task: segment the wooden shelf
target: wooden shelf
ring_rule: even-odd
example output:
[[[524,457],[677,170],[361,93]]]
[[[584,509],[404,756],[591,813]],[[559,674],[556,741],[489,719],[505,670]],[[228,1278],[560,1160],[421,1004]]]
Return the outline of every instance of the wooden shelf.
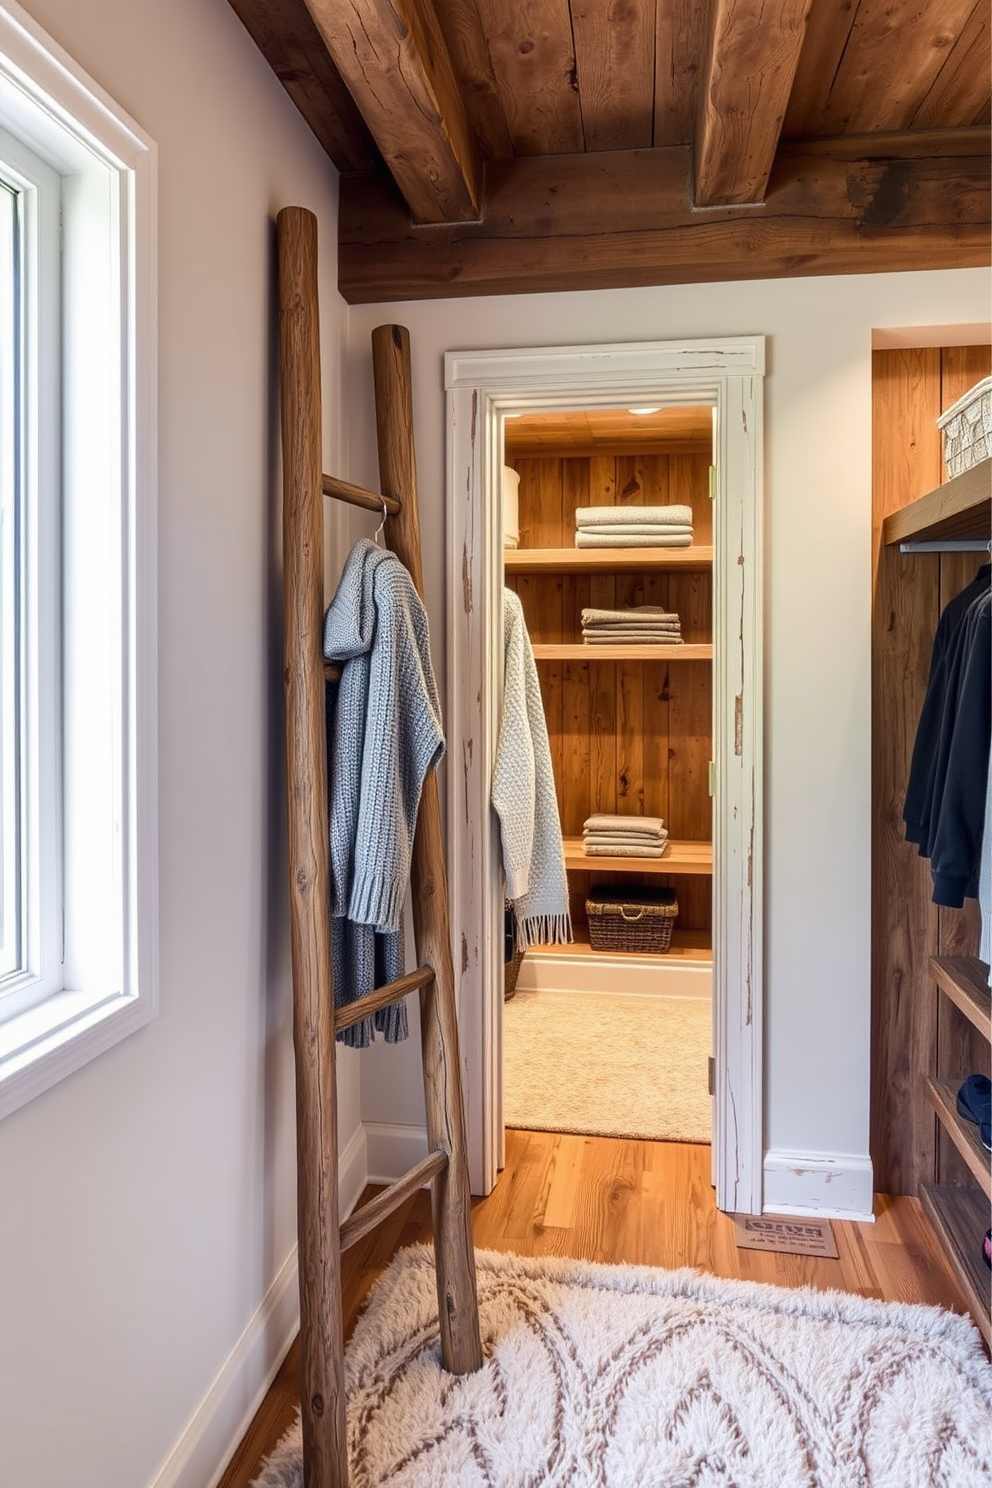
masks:
[[[887,546],[907,541],[972,540],[989,541],[992,521],[992,460],[986,459],[979,464],[951,479],[907,506],[887,516],[883,523],[883,541]]]
[[[504,569],[506,573],[524,574],[550,572],[679,570],[689,572],[710,570],[713,562],[713,547],[700,545],[677,549],[560,548],[556,549],[521,548],[504,550]]]
[[[582,837],[565,837],[564,841],[566,869],[595,873],[618,872],[660,875],[684,874],[695,875],[711,875],[713,870],[713,851],[711,842],[695,841],[670,841],[664,855],[657,858],[588,855],[584,852]]]
[[[928,1078],[926,1082],[927,1092],[939,1120],[982,1188],[987,1200],[992,1200],[992,1157],[983,1147],[978,1134],[977,1126],[961,1117],[956,1110],[956,1085],[945,1080]]]
[[[989,968],[985,963],[974,957],[949,957],[938,956],[929,958],[930,971],[939,988],[960,1010],[986,1040],[992,1040],[992,997],[989,986]]]
[[[565,660],[610,663],[620,660],[644,660],[692,662],[713,660],[713,643],[703,643],[672,645],[644,644],[590,645],[581,643],[535,643],[532,648],[536,660]]]
[[[690,929],[682,930],[676,928],[673,932],[669,949],[666,953],[656,954],[637,952],[638,959],[648,959],[662,964],[674,961],[690,962],[711,965],[713,960],[711,933],[707,930]],[[589,942],[587,927],[576,927],[575,940],[567,945],[536,946],[533,950],[570,956],[597,957],[628,954],[621,952],[606,952],[593,950]]]
[[[920,1195],[921,1204],[932,1225],[953,1273],[965,1296],[969,1309],[987,1344],[992,1348],[992,1317],[990,1313],[990,1272],[985,1266],[981,1252],[983,1237],[989,1226],[989,1210],[978,1191],[970,1188],[925,1183],[921,1186]]]

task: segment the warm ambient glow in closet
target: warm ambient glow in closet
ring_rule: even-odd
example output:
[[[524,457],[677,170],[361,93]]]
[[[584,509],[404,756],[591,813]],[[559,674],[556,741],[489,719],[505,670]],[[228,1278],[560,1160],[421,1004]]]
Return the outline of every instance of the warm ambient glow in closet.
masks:
[[[643,1078],[685,1085],[695,1103],[696,1121],[665,1133],[627,1133],[709,1140],[709,1102],[706,1090],[712,996],[712,804],[708,786],[712,746],[712,408],[671,406],[640,414],[623,409],[528,414],[505,421],[505,464],[518,473],[518,546],[504,551],[505,583],[519,595],[537,662],[561,820],[575,943],[529,949],[517,973],[514,1017],[519,1016],[519,998],[575,992],[610,996],[611,1045],[635,1038],[623,1019],[646,1011],[633,998],[670,999],[673,1013],[694,1013],[697,1032],[654,1075],[648,1054]],[[592,886],[614,887],[620,897],[640,887],[671,887],[677,896],[678,913],[669,949],[662,954],[590,948],[586,900]],[[685,547],[575,547],[575,511],[588,506],[673,506],[692,507],[692,543]],[[652,605],[681,619],[681,644],[583,643],[582,610]],[[592,814],[662,818],[669,833],[667,849],[659,858],[585,856],[582,826]],[[556,1080],[570,1078],[569,1019],[556,1024]],[[514,1123],[513,1070],[507,1062],[505,1087],[508,1125]],[[666,1025],[656,1034],[660,1053],[671,1042]]]

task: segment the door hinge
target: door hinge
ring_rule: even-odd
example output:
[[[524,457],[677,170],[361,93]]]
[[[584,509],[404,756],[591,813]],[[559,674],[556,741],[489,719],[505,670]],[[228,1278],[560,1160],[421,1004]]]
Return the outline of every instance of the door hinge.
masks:
[[[708,493],[711,500],[715,500],[717,491],[716,473],[716,469],[715,465],[710,465],[708,476]]]
[[[711,1096],[715,1095],[715,1057],[709,1056],[707,1062],[707,1070],[708,1092]]]
[[[715,761],[708,761],[708,793],[710,797],[715,797],[716,787],[716,772]]]

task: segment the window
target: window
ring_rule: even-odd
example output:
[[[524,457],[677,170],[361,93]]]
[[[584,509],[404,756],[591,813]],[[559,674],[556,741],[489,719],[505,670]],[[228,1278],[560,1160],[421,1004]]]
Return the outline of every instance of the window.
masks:
[[[151,1019],[157,1010],[157,898],[155,601],[154,146],[17,5],[0,0],[0,827],[0,1116],[11,1111]]]

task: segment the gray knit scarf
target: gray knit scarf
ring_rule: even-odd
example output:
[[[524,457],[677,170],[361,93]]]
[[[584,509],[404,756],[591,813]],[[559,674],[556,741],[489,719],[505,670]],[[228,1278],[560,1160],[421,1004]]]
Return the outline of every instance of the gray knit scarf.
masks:
[[[362,538],[349,555],[337,591],[324,619],[324,658],[343,663],[340,682],[328,691],[332,972],[336,1006],[343,1006],[404,973],[402,908],[409,882],[413,838],[423,781],[445,752],[440,707],[430,656],[427,616],[407,570],[395,555]],[[406,1006],[400,1001],[338,1035],[340,1041],[359,1048],[371,1044],[378,1029],[390,1043],[407,1037]]]

